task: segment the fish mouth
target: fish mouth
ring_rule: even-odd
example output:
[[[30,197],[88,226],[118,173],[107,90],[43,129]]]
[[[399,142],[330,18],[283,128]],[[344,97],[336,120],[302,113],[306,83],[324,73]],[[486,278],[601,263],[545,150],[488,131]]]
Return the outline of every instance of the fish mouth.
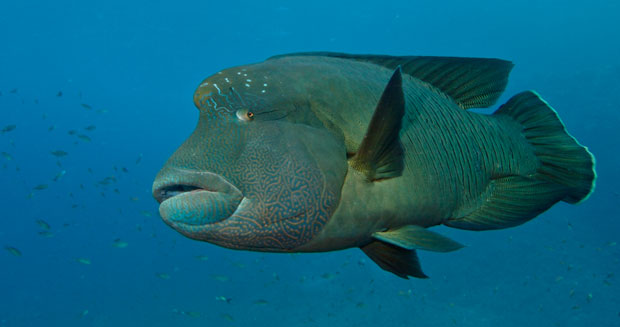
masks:
[[[214,173],[177,168],[171,168],[159,173],[153,185],[153,196],[160,205],[159,210],[161,216],[166,223],[172,226],[199,226],[217,223],[230,217],[236,210],[244,197],[240,190],[222,176]]]
[[[166,200],[175,196],[177,196],[183,193],[192,192],[203,190],[208,190],[202,187],[194,185],[182,184],[170,184],[172,185],[167,185],[157,188],[153,193],[153,195],[156,200],[160,204]]]

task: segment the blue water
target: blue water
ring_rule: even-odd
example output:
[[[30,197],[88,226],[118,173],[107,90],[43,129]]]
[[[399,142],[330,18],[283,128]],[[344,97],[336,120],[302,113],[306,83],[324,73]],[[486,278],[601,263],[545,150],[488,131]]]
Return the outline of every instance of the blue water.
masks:
[[[613,1],[447,1],[442,3],[331,1],[292,2],[288,1],[17,1],[0,2],[0,128],[14,124],[16,129],[0,134],[0,191],[1,195],[0,246],[19,250],[21,254],[0,248],[0,326],[421,326],[620,326],[620,205],[620,172],[617,168],[620,145],[620,3]],[[478,233],[438,227],[442,233],[468,246],[450,254],[419,253],[428,280],[402,280],[378,268],[358,249],[319,254],[273,254],[233,251],[185,238],[162,223],[149,190],[156,172],[193,129],[198,118],[191,96],[201,80],[223,68],[260,61],[274,54],[317,50],[359,53],[493,57],[511,60],[516,64],[501,103],[520,90],[535,89],[559,112],[569,131],[596,156],[599,177],[594,195],[579,207],[561,203],[528,224],[512,229]],[[49,152],[58,150],[69,153],[59,159]]]

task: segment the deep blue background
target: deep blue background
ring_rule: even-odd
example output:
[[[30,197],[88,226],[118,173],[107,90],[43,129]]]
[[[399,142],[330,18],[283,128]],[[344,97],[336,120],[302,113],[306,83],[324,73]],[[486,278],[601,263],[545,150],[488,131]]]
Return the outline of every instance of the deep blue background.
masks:
[[[0,128],[16,123],[17,129],[0,135],[0,151],[10,154],[12,159],[0,158],[0,246],[18,247],[22,256],[0,251],[0,326],[216,326],[362,326],[379,325],[498,326],[620,326],[620,246],[618,150],[620,146],[620,2],[594,1],[461,1],[418,3],[407,1],[308,1],[172,1],[1,1],[0,10]],[[316,50],[403,55],[476,56],[509,59],[516,64],[502,102],[515,92],[534,88],[555,107],[571,132],[597,156],[599,177],[595,194],[580,207],[560,204],[530,223],[508,230],[478,233],[442,228],[441,232],[469,246],[451,254],[420,253],[422,264],[431,279],[403,281],[381,270],[356,249],[333,253],[292,255],[237,252],[186,239],[162,223],[149,190],[156,172],[193,129],[198,115],[191,98],[195,87],[210,74],[230,66],[260,61],[274,54]],[[38,218],[51,224],[52,238],[39,235]],[[73,129],[92,138],[88,143],[67,132]],[[70,153],[59,160],[49,153],[59,149]],[[97,183],[112,175],[117,181],[105,186]],[[117,238],[129,244],[125,249],[112,246]],[[62,169],[67,172],[59,181],[51,181]],[[38,184],[49,184],[49,189],[32,191]],[[220,295],[232,299],[229,303],[215,299]],[[77,262],[80,257],[91,261],[88,265]],[[87,125],[97,125],[94,131],[83,130]]]

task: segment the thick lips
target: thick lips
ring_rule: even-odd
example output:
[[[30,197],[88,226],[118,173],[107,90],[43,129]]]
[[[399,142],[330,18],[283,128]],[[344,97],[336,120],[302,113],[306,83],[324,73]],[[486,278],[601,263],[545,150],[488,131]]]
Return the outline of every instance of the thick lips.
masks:
[[[181,224],[197,226],[215,223],[230,217],[235,211],[243,198],[242,193],[233,185],[227,181],[222,176],[208,172],[202,172],[176,168],[172,168],[158,174],[153,186],[153,196],[160,204],[159,211],[165,222],[169,224]]]

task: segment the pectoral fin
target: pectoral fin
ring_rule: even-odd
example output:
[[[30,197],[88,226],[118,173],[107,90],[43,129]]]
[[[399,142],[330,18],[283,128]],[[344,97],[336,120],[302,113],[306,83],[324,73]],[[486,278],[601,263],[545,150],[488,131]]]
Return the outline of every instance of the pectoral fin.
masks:
[[[407,225],[402,227],[382,232],[376,232],[371,235],[375,238],[382,241],[402,248],[408,250],[415,250],[417,249],[438,252],[449,252],[457,250],[465,246],[446,237],[419,226],[413,225]]]
[[[400,176],[404,167],[403,158],[403,150],[400,142],[399,135],[405,110],[405,103],[402,85],[401,67],[397,67],[387,85],[378,103],[369,125],[366,133],[357,152],[350,161],[352,167],[357,170],[365,174],[369,181]]]

